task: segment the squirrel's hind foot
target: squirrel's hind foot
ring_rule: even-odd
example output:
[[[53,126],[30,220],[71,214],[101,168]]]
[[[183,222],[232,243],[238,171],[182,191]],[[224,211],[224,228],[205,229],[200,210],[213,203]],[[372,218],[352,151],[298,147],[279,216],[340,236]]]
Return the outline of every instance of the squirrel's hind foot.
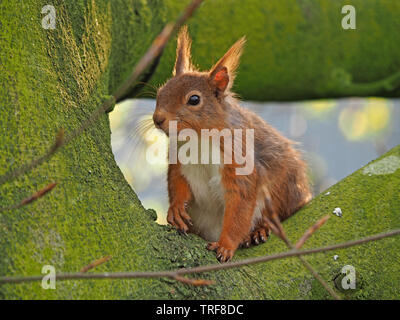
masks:
[[[240,247],[244,248],[248,248],[252,245],[258,245],[266,242],[269,237],[270,233],[270,231],[268,227],[263,226],[256,229],[251,232],[241,243]]]

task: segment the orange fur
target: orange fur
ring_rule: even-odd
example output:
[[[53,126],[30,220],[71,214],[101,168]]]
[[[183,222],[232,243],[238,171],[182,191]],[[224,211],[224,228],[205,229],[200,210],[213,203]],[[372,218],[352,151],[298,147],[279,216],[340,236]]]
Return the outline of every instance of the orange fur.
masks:
[[[168,189],[170,200],[170,209],[168,210],[167,219],[168,223],[172,224],[177,226],[181,231],[186,233],[189,229],[187,224],[191,225],[191,220],[189,216],[186,212],[186,208],[185,207],[192,197],[191,191],[189,186],[186,181],[182,176],[180,172],[180,164],[169,164],[168,173]]]

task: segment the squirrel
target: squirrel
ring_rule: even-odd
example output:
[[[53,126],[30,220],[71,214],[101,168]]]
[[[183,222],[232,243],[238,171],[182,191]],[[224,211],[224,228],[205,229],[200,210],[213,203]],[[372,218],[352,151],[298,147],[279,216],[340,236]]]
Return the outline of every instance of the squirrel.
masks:
[[[220,263],[230,261],[238,247],[248,247],[252,244],[256,245],[266,241],[270,233],[270,228],[263,217],[271,217],[274,213],[282,221],[291,216],[308,202],[312,197],[307,175],[307,168],[299,151],[295,149],[294,142],[285,137],[256,114],[240,106],[237,98],[231,90],[246,38],[239,39],[209,71],[203,72],[197,70],[191,62],[191,40],[186,26],[183,26],[178,34],[175,64],[172,77],[157,90],[156,106],[153,116],[154,125],[169,135],[169,122],[173,120],[177,122],[177,132],[189,127],[200,135],[201,129],[254,129],[254,167],[251,173],[246,175],[238,175],[235,170],[239,166],[236,162],[220,164],[169,163],[167,176],[168,182],[169,207],[166,220],[182,233],[194,233],[208,241],[207,249],[216,252],[216,256]],[[219,151],[224,152],[223,147]]]

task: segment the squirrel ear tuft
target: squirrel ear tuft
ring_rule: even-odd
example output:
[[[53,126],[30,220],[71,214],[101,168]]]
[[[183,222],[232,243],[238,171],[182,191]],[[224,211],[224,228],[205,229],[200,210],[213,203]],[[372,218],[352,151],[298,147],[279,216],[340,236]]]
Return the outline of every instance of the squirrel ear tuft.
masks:
[[[192,70],[191,57],[191,41],[186,24],[180,30],[178,36],[177,42],[176,59],[173,74],[175,76]]]
[[[220,83],[222,84],[224,81],[228,81],[226,84],[222,91],[227,89],[229,90],[232,86],[235,78],[235,74],[236,70],[239,65],[240,57],[241,56],[246,39],[247,38],[243,37],[238,40],[212,68],[210,71],[210,77],[215,84]],[[222,82],[219,80],[223,78]],[[218,86],[216,87],[221,90]]]

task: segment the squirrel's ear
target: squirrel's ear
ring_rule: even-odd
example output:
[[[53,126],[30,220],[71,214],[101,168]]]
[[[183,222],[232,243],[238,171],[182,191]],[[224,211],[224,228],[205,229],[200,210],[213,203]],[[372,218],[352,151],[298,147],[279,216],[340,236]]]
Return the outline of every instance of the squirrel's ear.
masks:
[[[228,73],[228,69],[224,66],[222,66],[219,70],[215,72],[215,75],[211,77],[212,81],[212,83],[216,89],[222,92],[224,92],[228,86],[230,81],[230,78]]]
[[[175,76],[192,70],[191,57],[191,40],[188,33],[187,27],[185,24],[180,30],[178,35],[176,55],[176,59],[173,74]]]
[[[210,71],[210,77],[212,82],[218,90],[223,91],[228,90],[232,87],[235,77],[235,73],[237,68],[239,64],[240,57],[242,53],[243,47],[246,41],[245,37],[240,38],[225,54],[212,68]]]

